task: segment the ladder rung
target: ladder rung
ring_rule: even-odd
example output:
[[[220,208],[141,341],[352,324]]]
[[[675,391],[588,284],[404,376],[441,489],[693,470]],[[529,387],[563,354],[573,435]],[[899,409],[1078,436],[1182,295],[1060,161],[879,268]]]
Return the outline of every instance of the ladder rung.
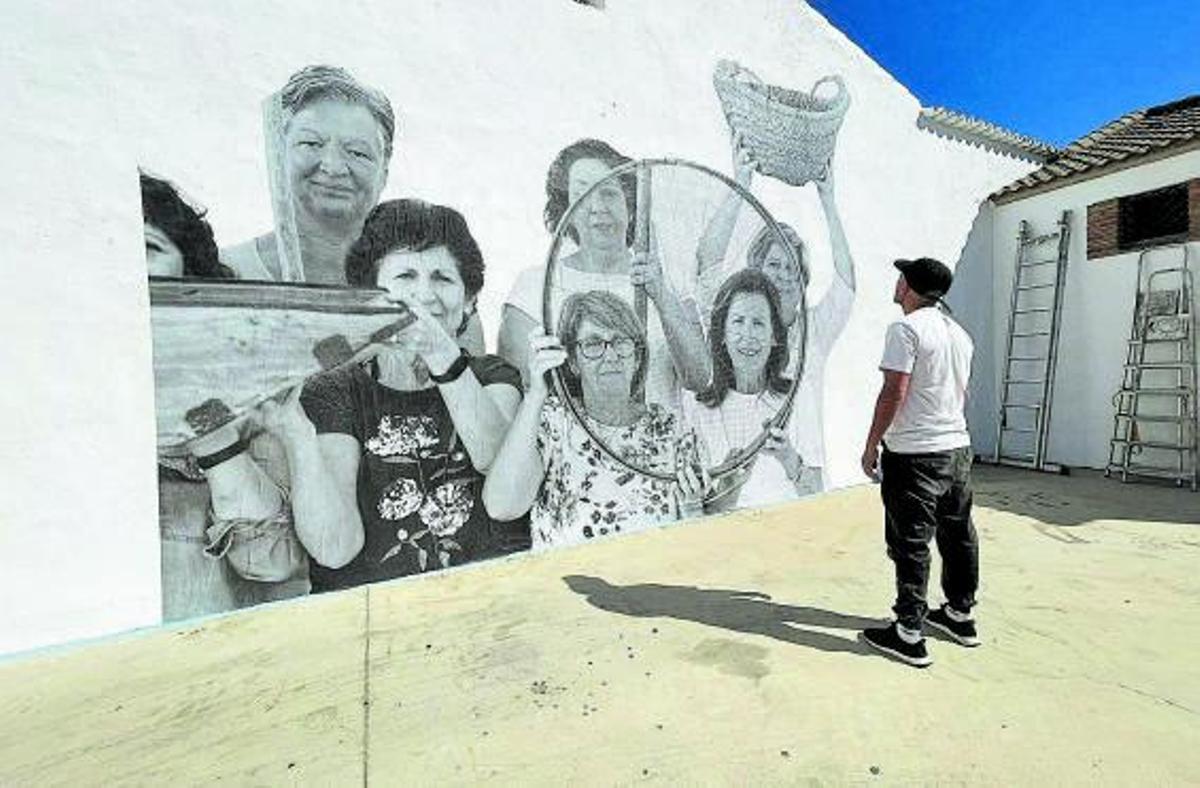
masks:
[[[1006,432],[1019,433],[1034,434],[1039,431],[1035,428],[1024,428],[1002,427],[1001,429]]]
[[[1045,361],[1047,357],[1043,356],[1009,356],[1008,363],[1017,362]]]
[[[1136,368],[1145,369],[1189,369],[1194,365],[1187,362],[1144,362],[1140,363],[1129,363],[1124,366],[1128,369],[1132,369]]]
[[[1015,332],[1011,334],[1012,337],[1017,338],[1043,336],[1047,336],[1051,333],[1048,331],[1038,331],[1036,332]]]
[[[1195,471],[1185,469],[1181,471],[1177,468],[1170,468],[1132,463],[1123,467],[1118,464],[1118,469],[1131,474],[1147,476],[1154,476],[1176,480],[1191,480],[1195,475]]]
[[[1149,441],[1133,440],[1114,438],[1113,443],[1127,444],[1131,446],[1139,446],[1146,448],[1164,450],[1187,451],[1195,451],[1196,447],[1188,445],[1183,445],[1158,441]]]
[[[1133,345],[1176,343],[1185,343],[1190,342],[1190,338],[1186,337],[1170,338],[1132,339],[1128,340],[1128,344]]]
[[[1016,404],[1004,403],[1001,408],[1017,409],[1036,410],[1041,408],[1041,404]]]
[[[1038,308],[1018,309],[1013,311],[1013,315],[1041,313],[1047,313],[1053,311],[1052,307],[1036,307]]]
[[[1150,416],[1121,413],[1117,413],[1116,417],[1129,419],[1137,422],[1152,423],[1182,423],[1186,424],[1194,420],[1192,416]]]
[[[1137,395],[1158,396],[1179,396],[1188,395],[1193,393],[1191,389],[1186,387],[1143,387],[1135,389],[1121,389],[1117,394],[1139,396]]]
[[[1032,267],[1051,264],[1058,264],[1058,258],[1052,258],[1054,259],[1049,259],[1030,262],[1023,262],[1020,267]]]
[[[1044,289],[1056,287],[1056,283],[1045,283],[1047,284],[1027,285],[1019,285],[1016,289],[1019,291],[1026,291]]]
[[[1009,379],[1005,381],[1005,385],[1018,384],[1040,384],[1044,382],[1044,379]]]

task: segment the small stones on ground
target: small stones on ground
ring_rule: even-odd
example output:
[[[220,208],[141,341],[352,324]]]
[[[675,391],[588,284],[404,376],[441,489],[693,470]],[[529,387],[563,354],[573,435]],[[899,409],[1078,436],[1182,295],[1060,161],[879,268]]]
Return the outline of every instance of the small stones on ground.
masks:
[[[780,751],[781,756],[785,758],[790,758],[790,752],[785,749]]]
[[[871,765],[869,770],[872,775],[879,775],[881,772],[881,768],[875,765]]]

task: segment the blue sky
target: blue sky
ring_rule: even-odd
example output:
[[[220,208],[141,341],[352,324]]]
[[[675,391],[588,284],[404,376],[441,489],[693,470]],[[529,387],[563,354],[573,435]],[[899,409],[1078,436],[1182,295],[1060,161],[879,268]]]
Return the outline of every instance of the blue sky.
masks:
[[[1082,3],[1027,0],[809,0],[813,6],[916,95],[925,106],[946,106],[1061,146],[1130,111],[1200,93],[1200,0],[1092,0]]]

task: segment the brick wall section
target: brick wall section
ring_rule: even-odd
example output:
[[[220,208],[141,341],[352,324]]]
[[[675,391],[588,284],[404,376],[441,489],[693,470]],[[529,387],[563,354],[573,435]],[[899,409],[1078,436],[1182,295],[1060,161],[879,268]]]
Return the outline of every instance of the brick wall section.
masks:
[[[1188,239],[1191,241],[1200,241],[1200,178],[1189,180],[1188,189],[1189,195],[1188,200],[1189,206]]]
[[[1118,251],[1118,200],[1114,198],[1087,206],[1087,260],[1095,259],[1115,255]]]

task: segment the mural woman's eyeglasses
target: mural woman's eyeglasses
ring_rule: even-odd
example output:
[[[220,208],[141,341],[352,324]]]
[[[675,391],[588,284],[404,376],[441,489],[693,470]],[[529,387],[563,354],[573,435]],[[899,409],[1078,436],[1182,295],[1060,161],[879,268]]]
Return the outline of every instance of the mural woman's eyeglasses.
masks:
[[[636,342],[631,338],[624,336],[619,336],[609,340],[591,338],[579,341],[575,343],[581,355],[588,360],[600,360],[610,347],[615,351],[618,357],[623,359],[628,358],[633,354],[636,348]]]

